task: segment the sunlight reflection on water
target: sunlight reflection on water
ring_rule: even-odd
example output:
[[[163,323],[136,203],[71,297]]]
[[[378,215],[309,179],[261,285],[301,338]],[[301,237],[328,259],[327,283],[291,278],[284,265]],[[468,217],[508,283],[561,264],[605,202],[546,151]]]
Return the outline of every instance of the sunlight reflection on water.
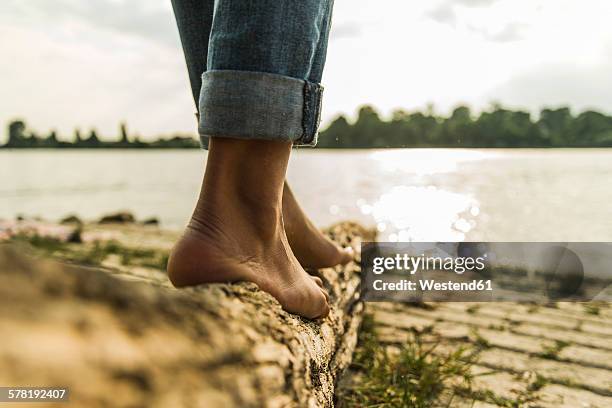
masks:
[[[384,233],[390,227],[391,232],[387,236],[388,241],[433,241],[437,240],[460,241],[464,239],[466,234],[476,223],[470,211],[478,208],[478,202],[469,196],[439,189],[434,186],[423,187],[407,186],[400,185],[383,194],[372,205],[364,204],[359,207],[363,214],[373,214],[379,232]]]
[[[431,184],[423,186],[406,184],[395,184],[386,189],[376,200],[370,203],[363,199],[358,200],[357,204],[362,214],[371,215],[374,219],[381,238],[391,241],[462,241],[470,230],[475,227],[480,210],[480,203],[469,194],[446,190]],[[374,152],[369,155],[372,165],[378,166],[378,173],[393,175],[393,178],[405,176],[420,179],[426,176],[456,172],[461,163],[492,158],[496,154],[480,151],[465,151],[461,150],[447,151],[432,151],[427,148],[413,151],[395,150]]]

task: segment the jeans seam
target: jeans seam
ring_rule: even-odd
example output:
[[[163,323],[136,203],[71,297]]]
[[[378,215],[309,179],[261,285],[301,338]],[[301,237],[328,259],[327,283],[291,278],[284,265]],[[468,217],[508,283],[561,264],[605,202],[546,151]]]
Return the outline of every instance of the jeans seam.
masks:
[[[320,121],[322,92],[323,88],[320,84],[313,83],[305,80],[303,91],[303,102],[302,125],[303,131],[302,136],[293,144],[303,146],[315,146],[317,142],[317,132]]]
[[[302,121],[303,133],[300,139],[301,143],[310,143],[308,131],[309,133],[310,108],[310,104],[311,98],[310,89],[310,85],[308,81],[305,81],[304,86],[304,91],[303,112]]]

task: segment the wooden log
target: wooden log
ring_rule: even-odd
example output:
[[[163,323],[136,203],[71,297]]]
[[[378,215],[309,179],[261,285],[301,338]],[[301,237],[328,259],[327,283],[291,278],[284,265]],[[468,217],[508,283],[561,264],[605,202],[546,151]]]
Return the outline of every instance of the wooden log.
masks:
[[[251,283],[214,284],[178,290],[172,287],[163,273],[146,274],[66,264],[31,258],[7,245],[0,245],[0,384],[4,386],[62,386],[70,388],[70,406],[105,407],[332,407],[336,380],[349,363],[354,349],[363,306],[359,300],[360,271],[357,264],[319,271],[330,293],[332,306],[330,316],[320,321],[310,321],[283,311],[277,301]],[[331,228],[327,233],[340,242],[349,243],[358,251],[360,239],[373,239],[373,233],[355,224],[345,223]]]

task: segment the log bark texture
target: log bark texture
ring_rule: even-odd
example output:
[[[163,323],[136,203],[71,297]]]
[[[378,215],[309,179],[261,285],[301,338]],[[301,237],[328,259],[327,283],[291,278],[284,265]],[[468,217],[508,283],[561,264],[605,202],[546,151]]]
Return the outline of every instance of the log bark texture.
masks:
[[[66,386],[71,390],[69,407],[333,407],[334,386],[340,374],[351,361],[363,307],[359,299],[360,274],[357,264],[318,271],[330,292],[332,307],[330,317],[320,321],[309,321],[283,311],[276,300],[250,283],[215,284],[179,290],[172,287],[163,272],[87,267],[31,258],[6,244],[0,247],[0,386]],[[344,223],[327,230],[335,240],[353,245],[358,251],[360,239],[373,239],[372,233],[355,224]]]

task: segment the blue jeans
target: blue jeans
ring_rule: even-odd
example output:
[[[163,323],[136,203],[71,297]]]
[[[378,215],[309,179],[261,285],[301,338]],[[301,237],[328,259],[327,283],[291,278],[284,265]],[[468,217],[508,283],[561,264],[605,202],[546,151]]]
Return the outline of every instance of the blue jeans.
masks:
[[[187,64],[194,99],[198,105],[200,138],[223,137],[285,141],[290,141],[297,145],[316,145],[322,95],[321,78],[326,56],[333,0],[172,0],[173,7]]]

